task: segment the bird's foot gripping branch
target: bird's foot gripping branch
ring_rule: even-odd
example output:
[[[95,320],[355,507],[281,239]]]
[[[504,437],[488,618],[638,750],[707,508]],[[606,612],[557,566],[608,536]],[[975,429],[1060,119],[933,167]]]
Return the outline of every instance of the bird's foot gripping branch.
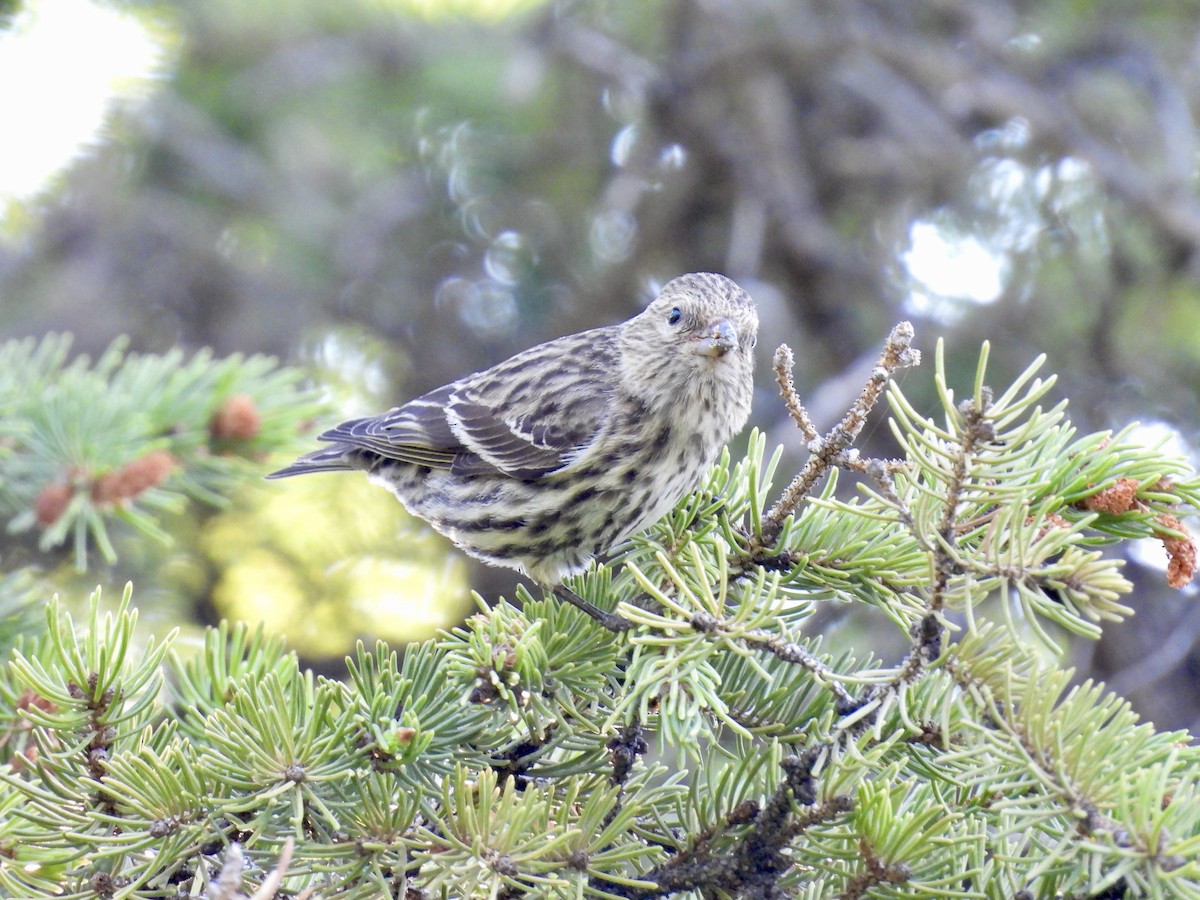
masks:
[[[137,648],[127,605],[78,629],[53,605],[46,636],[23,646],[0,674],[4,746],[13,764],[0,772],[0,893],[159,896],[172,891],[236,897],[235,843],[250,863],[242,884],[279,883],[289,895],[453,897],[884,896],[981,897],[1114,895],[1200,897],[1200,804],[1194,779],[1200,756],[1186,734],[1157,732],[1099,684],[1073,684],[1048,650],[1072,633],[1092,637],[1130,614],[1130,585],[1114,552],[1122,542],[1149,537],[1169,548],[1172,584],[1191,578],[1195,548],[1182,523],[1200,503],[1200,481],[1184,459],[1138,444],[1131,433],[1077,435],[1034,364],[1008,387],[986,387],[984,350],[974,382],[959,396],[948,382],[939,347],[933,377],[936,410],[924,412],[878,372],[847,419],[825,439],[807,426],[781,353],[776,373],[814,459],[782,493],[773,485],[779,458],[756,433],[740,462],[724,456],[693,494],[609,559],[568,583],[582,599],[630,623],[616,634],[551,596],[487,607],[452,634],[397,652],[359,647],[345,682],[311,676],[276,641],[238,627],[210,631],[202,654]],[[880,654],[869,636],[840,633],[837,652],[813,627],[832,608],[877,611],[908,649]],[[889,402],[898,460],[857,460],[850,445],[875,397]],[[885,354],[896,366],[911,359],[902,329]],[[836,491],[843,471],[862,481],[857,496]]]

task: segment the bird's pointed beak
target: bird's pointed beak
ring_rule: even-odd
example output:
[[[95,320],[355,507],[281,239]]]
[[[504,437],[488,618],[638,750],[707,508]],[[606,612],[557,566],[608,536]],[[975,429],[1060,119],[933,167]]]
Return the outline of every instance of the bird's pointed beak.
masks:
[[[720,319],[701,332],[697,338],[697,350],[700,354],[713,358],[719,358],[724,356],[738,345],[738,333],[736,328],[729,319]]]

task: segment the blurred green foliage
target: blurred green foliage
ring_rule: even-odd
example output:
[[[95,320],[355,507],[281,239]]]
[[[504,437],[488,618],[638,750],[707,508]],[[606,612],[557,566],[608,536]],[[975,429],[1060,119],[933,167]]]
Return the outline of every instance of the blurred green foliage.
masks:
[[[460,556],[452,555],[446,541],[406,514],[393,497],[359,478],[306,479],[285,492],[272,485],[245,492],[234,508],[217,516],[204,531],[203,553],[220,574],[212,588],[214,602],[224,615],[239,621],[262,622],[270,633],[287,634],[290,646],[308,658],[336,657],[365,633],[398,642],[427,639],[439,628],[448,628],[470,611],[466,565]]]

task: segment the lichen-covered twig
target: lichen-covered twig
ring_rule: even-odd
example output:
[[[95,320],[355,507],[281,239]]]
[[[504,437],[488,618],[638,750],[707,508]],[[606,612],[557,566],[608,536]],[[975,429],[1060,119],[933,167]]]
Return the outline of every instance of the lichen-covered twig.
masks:
[[[789,413],[806,438],[811,455],[807,463],[762,520],[762,542],[769,544],[778,535],[785,520],[792,514],[821,478],[835,465],[861,470],[865,464],[855,457],[852,446],[865,424],[867,417],[878,401],[887,383],[897,369],[919,364],[919,352],[910,346],[915,332],[910,322],[901,322],[894,327],[876,366],[859,396],[844,418],[824,438],[818,435],[796,394],[792,380],[793,353],[786,345],[781,346],[775,356],[776,378]]]
[[[682,849],[661,865],[639,877],[640,882],[652,882],[654,887],[644,887],[638,883],[594,882],[612,896],[647,900],[699,889],[746,897],[780,897],[776,881],[795,863],[786,849],[790,842],[811,827],[837,819],[854,808],[854,801],[847,795],[834,795],[819,802],[814,767],[828,750],[827,745],[820,744],[806,750],[802,755],[785,757],[781,762],[784,778],[762,806],[752,802],[740,804],[726,819],[726,829],[707,832],[689,847]],[[721,837],[733,837],[732,847],[722,841]],[[748,825],[744,832],[729,834]]]
[[[794,353],[788,345],[783,344],[776,350],[773,368],[782,398],[788,412],[801,430],[806,440],[810,442],[818,439],[819,435],[800,399],[795,388],[793,373],[794,367]]]

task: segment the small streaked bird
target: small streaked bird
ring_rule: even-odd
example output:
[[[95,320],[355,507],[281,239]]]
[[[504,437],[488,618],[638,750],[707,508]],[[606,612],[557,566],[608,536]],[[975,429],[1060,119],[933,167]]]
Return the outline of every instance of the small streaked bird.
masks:
[[[628,627],[625,620],[597,610],[561,584],[566,576],[582,571],[591,559],[661,518],[698,484],[726,443],[744,427],[750,411],[758,318],[751,297],[729,278],[699,272],[672,279],[643,312],[622,323],[566,336],[532,347],[492,367],[442,386],[379,416],[348,421],[318,436],[330,445],[306,455],[268,478],[329,471],[360,470],[393,492],[407,508],[470,555],[494,565],[515,568],[612,628]]]

